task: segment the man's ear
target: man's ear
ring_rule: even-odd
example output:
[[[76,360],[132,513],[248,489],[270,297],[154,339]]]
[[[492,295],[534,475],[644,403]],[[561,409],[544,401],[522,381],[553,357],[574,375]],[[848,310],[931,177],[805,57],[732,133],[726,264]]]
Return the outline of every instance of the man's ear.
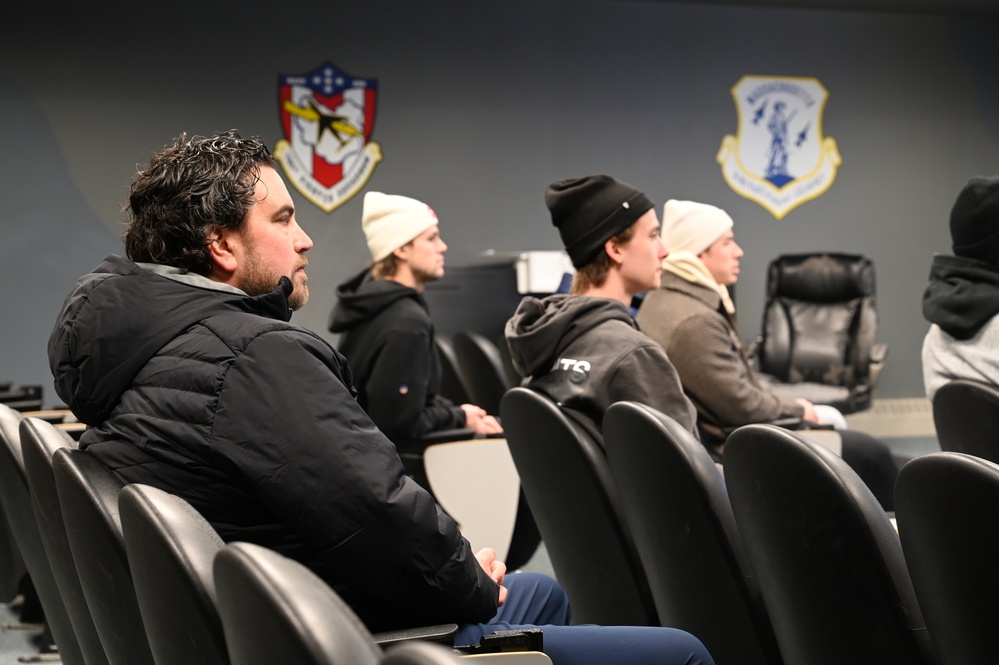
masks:
[[[605,242],[604,248],[613,265],[622,265],[624,260],[622,246],[616,238],[611,238]]]
[[[407,244],[397,248],[391,253],[397,258],[400,263],[407,263],[412,245],[412,243],[407,243]]]
[[[208,250],[213,264],[212,272],[227,276],[231,276],[235,271],[238,264],[237,257],[241,255],[241,239],[238,233],[230,229],[219,229],[209,234],[206,241]]]

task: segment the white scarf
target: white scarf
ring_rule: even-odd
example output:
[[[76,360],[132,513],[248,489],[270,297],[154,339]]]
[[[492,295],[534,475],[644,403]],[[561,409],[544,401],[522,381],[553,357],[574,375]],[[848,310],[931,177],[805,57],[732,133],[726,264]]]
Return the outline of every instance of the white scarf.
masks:
[[[718,283],[698,256],[686,250],[672,251],[663,262],[663,269],[689,282],[706,287],[715,291],[719,294],[726,311],[733,316],[735,312],[734,304],[729,294],[727,287]]]

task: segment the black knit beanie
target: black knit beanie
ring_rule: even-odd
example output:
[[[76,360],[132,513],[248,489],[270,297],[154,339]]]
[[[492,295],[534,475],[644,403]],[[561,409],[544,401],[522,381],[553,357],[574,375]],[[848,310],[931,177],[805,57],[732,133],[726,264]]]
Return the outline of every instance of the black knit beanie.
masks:
[[[556,181],[546,187],[545,200],[551,214],[553,224],[558,228],[562,241],[574,267],[579,269],[587,265],[597,257],[606,242],[626,229],[655,205],[644,193],[607,175],[600,174]]]
[[[999,176],[987,177],[976,177],[971,178],[959,194],[951,211],[950,224],[953,251],[956,256],[981,260],[993,263],[999,260]]]

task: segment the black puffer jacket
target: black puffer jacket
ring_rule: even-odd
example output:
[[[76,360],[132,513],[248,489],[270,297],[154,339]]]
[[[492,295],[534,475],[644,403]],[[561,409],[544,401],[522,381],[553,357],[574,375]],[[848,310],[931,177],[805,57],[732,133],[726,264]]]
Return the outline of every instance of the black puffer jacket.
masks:
[[[197,276],[164,276],[114,255],[80,281],[66,301],[48,345],[58,395],[90,426],[80,445],[112,469],[124,481],[150,484],[188,499],[228,541],[241,540],[265,545],[303,562],[333,586],[373,631],[442,622],[484,622],[497,611],[498,587],[486,576],[453,521],[439,512],[433,499],[406,476],[393,444],[375,427],[354,399],[350,373],[342,356],[314,333],[288,323],[291,282],[284,277],[275,292],[252,298]]]

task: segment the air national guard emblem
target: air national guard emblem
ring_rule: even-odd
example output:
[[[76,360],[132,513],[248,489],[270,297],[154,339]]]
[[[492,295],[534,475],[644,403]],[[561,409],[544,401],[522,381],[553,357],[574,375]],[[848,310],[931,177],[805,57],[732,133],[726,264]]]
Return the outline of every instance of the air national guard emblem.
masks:
[[[284,135],[276,144],[274,156],[283,167],[289,180],[303,196],[327,213],[337,208],[356,194],[368,181],[382,156],[379,144],[369,140],[373,130],[377,97],[377,81],[373,79],[357,79],[345,74],[328,62],[308,74],[282,76],[279,80],[280,117]]]
[[[738,136],[725,135],[717,157],[724,179],[735,192],[758,203],[780,219],[797,206],[822,194],[832,185],[841,160],[835,139],[823,137],[821,127],[822,113],[829,93],[816,78],[743,76],[731,90],[738,112]]]

